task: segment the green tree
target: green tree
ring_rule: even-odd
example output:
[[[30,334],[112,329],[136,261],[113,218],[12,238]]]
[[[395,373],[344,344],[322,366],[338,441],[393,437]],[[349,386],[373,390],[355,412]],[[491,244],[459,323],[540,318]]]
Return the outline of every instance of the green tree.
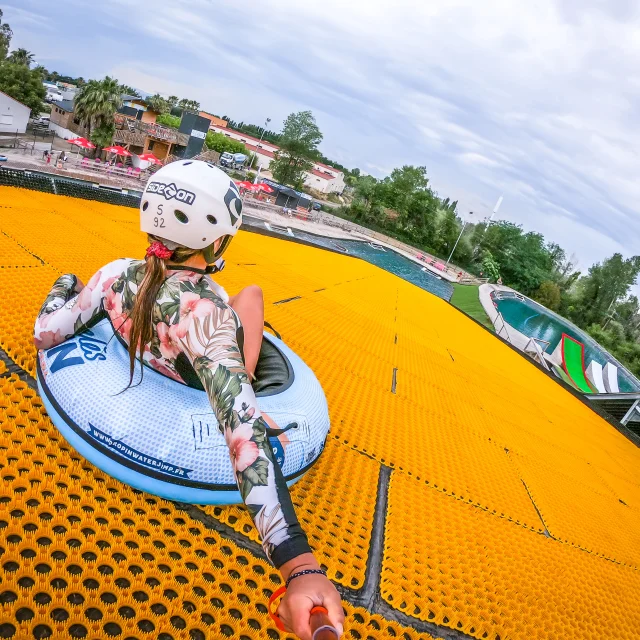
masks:
[[[127,95],[136,97],[140,98],[141,97],[138,91],[134,88],[128,85],[124,84],[122,84],[121,86],[120,84],[120,89],[121,93]]]
[[[594,324],[587,327],[587,331],[591,336],[595,340],[617,359],[621,362],[636,376],[640,378],[640,344],[635,340],[630,340],[625,338],[625,328],[621,323],[613,322],[605,329],[598,324]]]
[[[378,182],[373,176],[368,175],[366,176],[362,176],[357,179],[355,184],[354,191],[356,199],[363,201],[366,206],[369,206],[373,200],[376,186]]]
[[[484,253],[481,263],[482,271],[482,275],[487,278],[492,282],[496,282],[500,277],[500,266],[494,258],[490,251],[486,250]]]
[[[640,337],[640,311],[638,298],[632,295],[621,302],[617,303],[602,326],[606,329],[608,320],[614,319],[619,322],[625,327],[626,337],[631,340],[638,340]]]
[[[167,113],[162,113],[156,117],[156,122],[165,126],[177,129],[180,127],[181,119],[180,117],[174,116]]]
[[[223,134],[210,131],[206,133],[205,144],[208,149],[216,151],[220,153],[228,152],[231,153],[241,153],[248,155],[249,153],[246,147],[240,142],[227,137]]]
[[[505,284],[518,290],[526,295],[530,295],[540,287],[544,280],[555,280],[555,273],[554,252],[550,250],[541,234],[531,232],[525,233],[521,226],[504,221],[499,221],[492,224],[484,232],[484,225],[477,225],[473,233],[472,242],[475,247],[475,256],[482,256],[485,250],[489,250],[500,265],[502,278]]]
[[[640,269],[640,255],[625,259],[617,252],[611,257],[590,267],[587,275],[583,276],[577,283],[577,296],[572,313],[572,318],[578,325],[583,327],[595,324],[602,324],[617,305],[626,298],[630,289],[636,282]]]
[[[145,100],[149,108],[159,114],[169,114],[171,107],[170,102],[160,95],[161,94],[156,93]]]
[[[122,104],[120,85],[116,79],[107,76],[102,80],[91,80],[78,91],[75,98],[75,112],[89,132],[89,136],[93,140],[91,132],[95,128],[100,130],[95,142],[97,146],[96,153],[104,146],[103,142],[109,125],[113,124],[113,117],[117,110]]]
[[[181,99],[176,106],[182,110],[197,111],[200,109],[200,103],[194,100],[185,99]]]
[[[438,214],[439,200],[430,189],[423,189],[412,194],[408,202],[406,214],[406,218],[414,225],[415,229],[416,239],[424,246],[433,247],[435,243],[436,228],[436,223],[438,219]]]
[[[285,121],[280,137],[280,149],[275,155],[275,159],[271,166],[271,170],[275,179],[280,183],[289,185],[295,188],[301,188],[304,181],[304,173],[313,166],[312,162],[317,152],[317,147],[323,138],[311,111],[303,111],[296,113],[291,113]]]
[[[43,74],[44,80],[51,82],[62,82],[74,85],[78,87],[82,87],[86,83],[83,77],[77,77],[77,78],[60,74],[56,71],[49,71],[43,68],[44,69]]]
[[[547,308],[553,311],[558,311],[561,303],[561,291],[559,286],[557,283],[550,280],[545,280],[533,294],[534,299]]]
[[[6,57],[8,53],[13,33],[8,23],[4,23],[2,20],[3,14],[2,10],[0,8],[0,62],[2,62]]]
[[[460,233],[461,225],[454,211],[447,207],[443,209],[439,209],[437,217],[434,238],[433,247],[438,255],[446,259],[450,254]]]
[[[397,168],[392,171],[389,177],[384,180],[387,186],[385,206],[393,209],[402,215],[406,214],[408,208],[409,202],[416,192],[426,191],[428,184],[428,179],[426,175],[426,166],[417,167],[404,165],[402,168]]]
[[[91,130],[90,138],[91,142],[99,149],[110,146],[112,142],[115,132],[115,124],[112,122],[103,122]]]
[[[18,48],[10,53],[8,57],[7,56],[7,61],[11,63],[18,64],[26,65],[28,68],[34,62],[35,56],[34,54],[23,48]]]
[[[29,107],[34,115],[38,115],[43,110],[46,91],[42,83],[42,75],[38,69],[31,70],[27,65],[12,63],[6,61],[0,64],[0,90]]]

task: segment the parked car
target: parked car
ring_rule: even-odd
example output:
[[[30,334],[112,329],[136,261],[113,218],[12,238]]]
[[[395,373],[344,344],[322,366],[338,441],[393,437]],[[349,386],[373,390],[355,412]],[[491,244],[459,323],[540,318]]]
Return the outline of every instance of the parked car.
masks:
[[[6,162],[8,161],[8,157],[5,155],[0,154],[0,163]]]

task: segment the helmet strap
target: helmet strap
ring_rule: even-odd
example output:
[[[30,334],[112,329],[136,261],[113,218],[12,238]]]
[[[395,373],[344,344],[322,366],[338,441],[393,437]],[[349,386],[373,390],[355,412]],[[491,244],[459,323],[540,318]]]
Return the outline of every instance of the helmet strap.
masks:
[[[189,271],[205,275],[215,274],[221,270],[216,264],[212,264],[208,265],[205,269],[201,269],[189,266],[183,265],[175,265],[171,264],[166,266],[167,271],[174,271],[176,270]]]
[[[209,265],[217,261],[227,249],[231,241],[232,237],[231,235],[227,235],[222,238],[220,244],[216,252],[215,247],[215,242],[201,250],[205,260]]]

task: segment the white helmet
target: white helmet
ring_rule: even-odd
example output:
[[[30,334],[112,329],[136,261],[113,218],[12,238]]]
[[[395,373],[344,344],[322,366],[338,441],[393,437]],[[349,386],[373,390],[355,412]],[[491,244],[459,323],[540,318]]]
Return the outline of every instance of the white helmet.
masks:
[[[169,249],[179,245],[193,249],[201,249],[207,262],[212,263],[220,257],[239,228],[242,220],[242,201],[237,187],[228,175],[211,163],[197,160],[179,160],[164,166],[149,178],[141,200],[141,230],[168,241]],[[215,252],[214,243],[220,238],[225,238]]]

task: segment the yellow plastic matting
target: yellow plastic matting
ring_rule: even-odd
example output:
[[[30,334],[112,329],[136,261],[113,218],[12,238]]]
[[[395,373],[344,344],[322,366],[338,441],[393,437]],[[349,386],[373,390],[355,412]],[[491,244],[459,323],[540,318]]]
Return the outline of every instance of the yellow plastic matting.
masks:
[[[344,586],[356,589],[363,586],[371,536],[377,489],[379,465],[374,461],[340,444],[334,440],[329,440],[324,454],[316,465],[292,487],[291,492],[298,516],[307,534],[319,562],[327,568],[330,578]],[[245,508],[238,506],[224,507],[207,505],[204,510],[253,540],[259,542],[257,532]]]
[[[0,520],[0,638],[156,638],[160,640],[220,638],[292,638],[274,628],[265,607],[272,592],[282,584],[279,575],[269,564],[206,527],[172,503],[132,489],[102,474],[70,448],[51,424],[36,393],[14,375],[0,380],[0,479],[2,486]],[[401,637],[413,640],[432,638],[345,602],[347,614],[346,633],[355,638]],[[330,509],[319,503],[314,524],[318,527],[319,511],[328,527],[344,526],[339,553],[332,553],[326,539],[320,558],[334,558],[339,554],[365,555],[367,534],[361,530],[366,504],[340,519]],[[302,520],[319,499],[317,490],[300,509]],[[351,529],[349,548],[345,548],[346,529]],[[327,487],[327,494],[337,503],[336,495]],[[364,481],[372,473],[364,469]],[[297,496],[305,496],[303,486]]]
[[[253,282],[263,287],[267,319],[315,371],[327,397],[333,427],[322,459],[291,491],[297,512],[330,578],[353,594],[380,577],[367,570],[370,550],[384,529],[380,599],[371,612],[345,601],[347,638],[430,638],[410,627],[429,622],[479,638],[635,638],[640,626],[640,455],[632,443],[536,367],[442,300],[361,260],[242,231],[229,249],[219,282],[232,293]],[[45,415],[36,393],[0,364],[0,637],[205,639],[209,638],[285,638],[269,622],[264,605],[279,581],[275,572],[252,552],[204,525],[213,518],[253,545],[256,539],[245,511],[240,507],[181,509],[176,505],[132,490],[90,466],[65,443]],[[35,352],[31,340],[34,318],[53,281],[62,273],[75,272],[85,283],[100,265],[117,258],[142,256],[146,245],[133,209],[0,186],[0,346],[17,365],[34,375]],[[386,513],[375,515],[380,465],[392,468]]]
[[[382,586],[383,597],[390,604],[421,619],[458,628],[478,638],[602,638],[629,639],[638,637],[638,599],[640,595],[638,571],[607,560],[515,525],[445,494],[433,490],[404,474],[393,474],[390,486]],[[407,515],[407,501],[413,504],[412,514]]]

